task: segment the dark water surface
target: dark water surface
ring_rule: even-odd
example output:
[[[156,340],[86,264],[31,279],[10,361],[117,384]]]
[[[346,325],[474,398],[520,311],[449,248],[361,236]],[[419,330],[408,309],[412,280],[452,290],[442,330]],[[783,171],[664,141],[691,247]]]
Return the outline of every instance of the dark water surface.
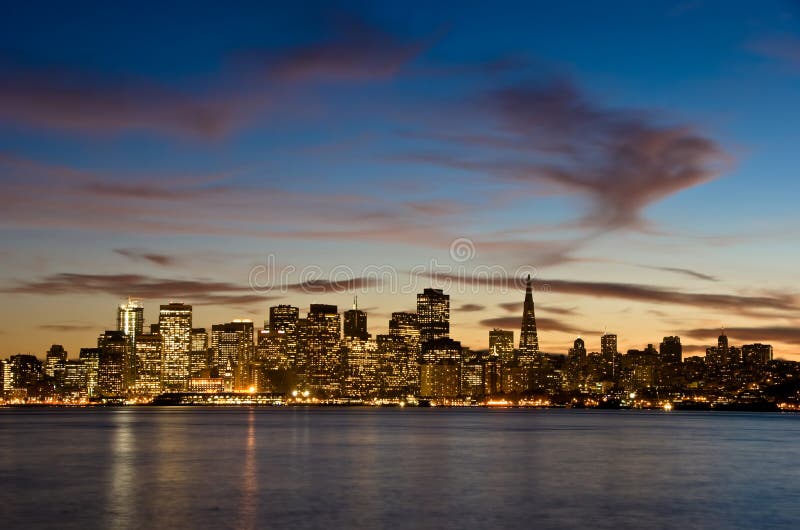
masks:
[[[0,528],[432,528],[800,528],[800,416],[791,414],[539,410],[279,408],[122,408],[62,410],[36,409],[0,409]]]

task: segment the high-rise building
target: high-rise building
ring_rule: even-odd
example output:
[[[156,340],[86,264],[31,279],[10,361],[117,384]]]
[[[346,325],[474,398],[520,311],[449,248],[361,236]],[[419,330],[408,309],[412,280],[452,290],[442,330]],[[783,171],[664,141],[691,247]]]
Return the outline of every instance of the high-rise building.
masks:
[[[135,345],[136,337],[142,333],[144,324],[143,307],[141,300],[130,298],[126,302],[119,305],[117,313],[117,330],[122,332],[129,337],[132,345],[132,349],[135,349]]]
[[[756,344],[751,344],[743,345],[741,349],[744,363],[747,365],[765,366],[768,362],[773,360],[773,347],[768,344],[754,343]]]
[[[119,304],[117,311],[117,330],[121,332],[128,338],[130,354],[126,357],[125,372],[125,379],[131,388],[135,385],[137,367],[136,364],[137,359],[135,354],[137,337],[143,333],[144,320],[143,311],[143,306],[140,299],[128,298],[127,302]]]
[[[567,390],[575,390],[584,389],[587,382],[588,370],[587,353],[584,342],[581,338],[577,338],[574,342],[573,347],[569,351],[566,362],[566,371],[565,386]]]
[[[498,355],[501,361],[506,363],[513,361],[514,347],[514,332],[510,330],[504,330],[495,328],[489,331],[489,351]]]
[[[355,338],[363,340],[368,340],[370,335],[367,328],[367,314],[357,308],[357,298],[354,302],[353,309],[344,312],[344,332],[343,334],[345,338]]]
[[[130,359],[132,355],[130,341],[127,335],[120,331],[110,329],[98,337],[99,360],[98,365],[98,378],[97,383],[99,391],[105,396],[122,396],[128,389],[133,390],[135,381],[130,380],[130,372],[126,369],[131,363]]]
[[[679,336],[669,336],[663,338],[659,348],[659,353],[662,363],[671,364],[679,364],[682,360],[682,347]]]
[[[86,379],[87,393],[90,398],[97,396],[99,392],[98,386],[99,368],[99,363],[101,352],[100,348],[80,348],[79,359],[83,362],[86,367]]]
[[[159,321],[159,332],[163,341],[162,345],[163,367],[162,382],[165,391],[178,392],[187,390],[189,381],[192,319],[192,306],[181,303],[172,303],[160,306]]]
[[[526,291],[523,308],[519,349],[519,359],[522,364],[535,364],[539,359],[539,347],[537,330],[534,309],[534,304],[532,294],[532,282],[529,274],[526,281]]]
[[[336,395],[340,390],[341,367],[342,368],[340,347],[339,343],[341,338],[341,322],[337,307],[333,305],[321,304],[311,304],[305,323],[301,327],[302,332],[300,345],[301,355],[305,360],[305,373],[306,383],[316,392],[322,395]]]
[[[254,338],[254,325],[251,320],[243,319],[238,319],[228,323],[213,325],[211,335],[211,346],[213,362],[220,372],[229,380],[227,384],[229,390],[243,390],[250,388],[250,372],[249,363],[254,360],[255,355]]]
[[[67,360],[67,353],[62,345],[53,344],[46,354],[45,361],[45,374],[49,377],[56,378],[58,370],[63,370],[63,366]]]
[[[21,354],[9,356],[8,363],[8,369],[4,377],[8,382],[7,386],[9,390],[25,390],[33,387],[43,379],[45,375],[42,362],[35,355]]]
[[[163,372],[163,359],[162,350],[163,342],[160,334],[143,333],[138,335],[136,348],[137,364],[138,370],[137,370],[136,393],[142,395],[156,395],[162,392],[163,388],[162,382]]]
[[[208,334],[205,328],[194,328],[191,330],[190,349],[190,374],[193,375],[197,374],[209,367],[209,339]]]
[[[281,334],[281,348],[283,348],[279,355],[286,358],[290,366],[294,367],[297,363],[298,345],[298,332],[299,308],[289,305],[279,305],[270,307],[269,314],[269,324],[268,328],[270,333]]]
[[[600,380],[616,381],[619,377],[620,367],[620,356],[618,350],[618,339],[616,334],[604,333],[601,337],[601,355],[604,365],[603,374],[595,374],[598,376],[602,376]]]
[[[380,388],[378,379],[379,359],[377,343],[373,340],[356,337],[344,337],[342,341],[342,359],[344,367],[344,394],[347,396],[365,398],[376,397]]]
[[[420,342],[423,343],[431,340],[449,338],[450,299],[449,295],[444,294],[441,289],[426,288],[423,292],[417,295],[417,310],[418,322],[420,333]]]

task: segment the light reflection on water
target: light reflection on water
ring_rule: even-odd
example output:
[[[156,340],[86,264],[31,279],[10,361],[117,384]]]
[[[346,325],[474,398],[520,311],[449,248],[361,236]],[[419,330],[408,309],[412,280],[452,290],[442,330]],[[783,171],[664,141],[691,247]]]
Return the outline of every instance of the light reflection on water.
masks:
[[[800,515],[800,416],[789,414],[759,414],[501,410],[196,408],[82,409],[78,410],[0,409],[0,526],[68,528],[460,528],[557,528],[590,526],[596,528],[793,528]]]

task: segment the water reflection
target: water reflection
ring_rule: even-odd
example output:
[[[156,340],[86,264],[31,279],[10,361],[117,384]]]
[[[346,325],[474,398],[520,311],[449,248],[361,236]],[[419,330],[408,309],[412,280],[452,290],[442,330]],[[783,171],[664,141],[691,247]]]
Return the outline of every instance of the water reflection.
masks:
[[[255,410],[251,408],[248,413],[247,426],[247,432],[245,444],[244,453],[240,503],[238,528],[256,528],[256,519],[258,499],[258,468],[256,454],[256,414]]]
[[[114,433],[112,443],[112,452],[110,489],[106,508],[110,519],[108,527],[115,529],[133,528],[132,522],[135,514],[134,487],[136,481],[134,460],[135,456],[135,417],[131,410],[117,409],[112,412],[111,422],[114,427]]]

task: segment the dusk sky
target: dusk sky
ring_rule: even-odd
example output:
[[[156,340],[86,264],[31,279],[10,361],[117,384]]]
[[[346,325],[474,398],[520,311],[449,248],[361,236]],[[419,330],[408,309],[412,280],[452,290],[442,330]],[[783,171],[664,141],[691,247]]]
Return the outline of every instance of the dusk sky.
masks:
[[[732,343],[772,342],[776,357],[800,360],[800,295],[797,288],[800,119],[800,2],[696,2],[514,2],[190,3],[161,6],[120,2],[18,3],[0,16],[0,174],[4,191],[0,219],[0,357],[25,352],[42,356],[51,343],[63,343],[72,358],[115,324],[116,306],[127,295],[143,298],[147,322],[156,322],[159,304],[173,300],[193,304],[195,328],[246,317],[262,325],[270,305],[328,303],[347,309],[356,293],[374,334],[385,333],[391,311],[415,310],[415,294],[444,280],[451,299],[451,336],[474,349],[487,348],[489,328],[513,329],[518,340],[524,289],[498,282],[462,280],[487,267],[515,278],[532,271],[541,349],[562,354],[579,334],[595,352],[603,329],[619,335],[621,352],[680,334],[687,355],[705,351],[724,325]],[[267,265],[278,271],[274,289],[252,289],[250,283]],[[433,264],[452,267],[452,273],[430,278]]]

